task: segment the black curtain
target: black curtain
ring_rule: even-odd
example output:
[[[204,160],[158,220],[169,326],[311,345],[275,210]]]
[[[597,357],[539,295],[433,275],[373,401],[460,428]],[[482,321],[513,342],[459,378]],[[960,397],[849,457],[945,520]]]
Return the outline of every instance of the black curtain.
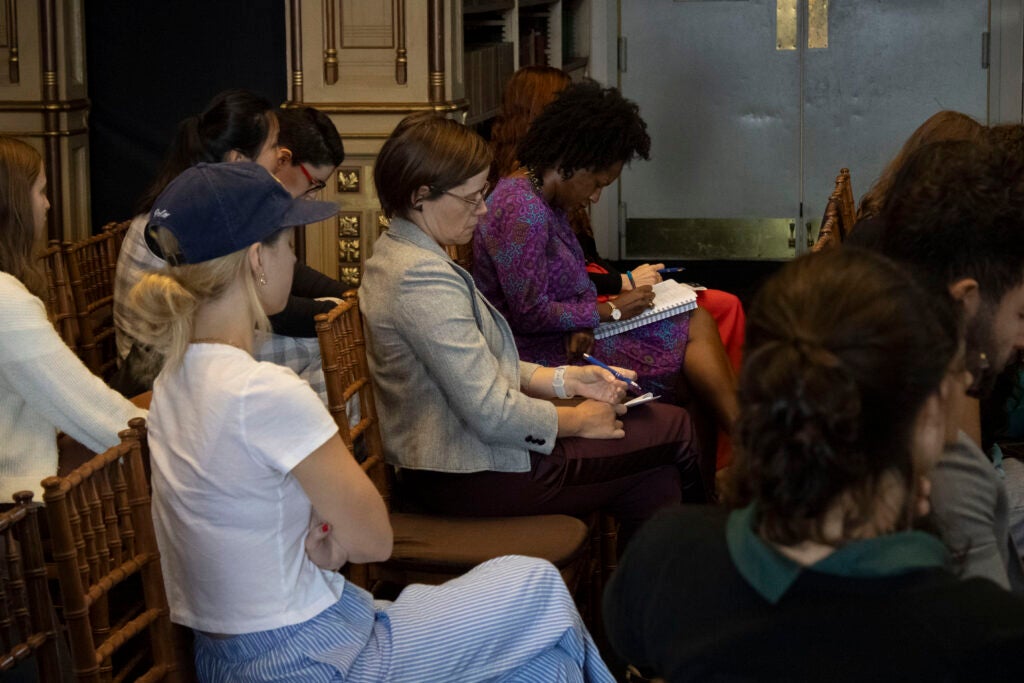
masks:
[[[92,222],[94,233],[108,222],[132,217],[136,202],[156,174],[180,120],[203,109],[215,94],[231,86],[250,89],[279,104],[287,97],[285,3],[279,0],[87,0],[85,7],[88,83],[91,111],[89,119]]]

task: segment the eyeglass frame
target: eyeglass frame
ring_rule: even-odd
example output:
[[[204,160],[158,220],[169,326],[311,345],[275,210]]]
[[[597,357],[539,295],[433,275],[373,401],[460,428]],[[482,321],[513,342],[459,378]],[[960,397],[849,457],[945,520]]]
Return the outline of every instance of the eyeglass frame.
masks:
[[[441,191],[441,193],[457,199],[475,208],[479,207],[480,203],[484,201],[488,191],[491,187],[489,181],[485,181],[483,187],[479,190],[473,193],[473,195],[479,195],[479,199],[471,199],[455,194],[448,190]]]
[[[304,196],[314,194],[322,190],[327,186],[326,182],[315,177],[307,170],[302,162],[297,165],[305,177],[310,184],[310,187],[301,195]]]

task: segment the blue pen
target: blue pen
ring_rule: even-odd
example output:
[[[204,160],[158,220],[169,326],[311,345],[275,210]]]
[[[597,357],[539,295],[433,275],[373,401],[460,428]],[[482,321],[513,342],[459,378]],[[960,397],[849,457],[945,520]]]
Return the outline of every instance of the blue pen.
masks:
[[[681,272],[685,270],[685,267],[667,267],[658,270],[658,272],[662,274],[675,273]]]
[[[624,382],[631,388],[638,393],[642,394],[643,390],[635,381],[628,378],[610,367],[601,361],[586,353],[583,353],[583,358],[588,362],[611,372],[615,378]]]

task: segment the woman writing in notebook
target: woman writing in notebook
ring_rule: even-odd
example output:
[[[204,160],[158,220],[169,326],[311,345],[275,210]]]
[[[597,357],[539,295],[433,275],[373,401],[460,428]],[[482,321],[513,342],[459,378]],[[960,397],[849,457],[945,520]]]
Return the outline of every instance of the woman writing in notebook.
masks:
[[[487,206],[484,200],[491,155],[486,143],[473,131],[453,121],[426,114],[403,119],[382,148],[375,167],[375,181],[382,208],[391,221],[367,261],[359,295],[368,330],[369,362],[375,380],[386,457],[401,469],[406,488],[433,512],[464,515],[570,514],[583,517],[599,509],[613,513],[620,522],[622,547],[638,524],[669,502],[704,498],[689,414],[677,407],[653,403],[629,409],[619,405],[626,387],[606,370],[592,366],[546,368],[520,361],[508,323],[478,292],[470,274],[451,261],[443,247],[468,243]],[[585,399],[577,405],[556,405],[547,398],[575,396]]]
[[[558,94],[573,83],[567,73],[555,67],[533,65],[523,67],[516,71],[505,86],[501,109],[492,128],[490,139],[494,160],[488,180],[493,188],[501,179],[521,169],[517,156],[517,147],[528,131],[531,123]],[[617,296],[643,285],[654,285],[665,277],[663,263],[643,263],[623,272],[600,255],[590,221],[589,207],[582,206],[568,212],[569,222],[582,248],[589,277],[594,284],[600,301]],[[716,289],[699,289],[697,293],[698,305],[712,315],[733,368],[738,371],[742,354],[745,314],[739,298],[728,292]]]
[[[642,313],[654,303],[652,286],[639,283],[613,300],[598,302],[595,288],[587,273],[584,254],[570,225],[569,213],[599,200],[602,189],[616,180],[627,162],[649,155],[650,139],[635,104],[623,98],[617,90],[586,82],[569,86],[534,120],[516,151],[521,169],[500,181],[488,200],[489,213],[481,219],[474,245],[474,276],[481,291],[510,322],[521,357],[550,367],[577,360],[585,351],[607,362],[636,370],[641,386],[669,400],[676,399],[680,370],[701,399],[711,406],[720,424],[728,430],[738,411],[735,395],[735,376],[712,317],[700,309],[596,341],[592,331],[601,322],[627,320]]]

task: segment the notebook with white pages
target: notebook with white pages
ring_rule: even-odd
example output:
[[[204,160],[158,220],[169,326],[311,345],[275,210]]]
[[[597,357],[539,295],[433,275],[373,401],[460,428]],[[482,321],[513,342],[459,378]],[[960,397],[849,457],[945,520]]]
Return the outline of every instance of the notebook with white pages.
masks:
[[[689,286],[671,279],[667,279],[653,285],[655,296],[654,302],[655,306],[632,318],[625,320],[601,323],[594,331],[594,339],[601,339],[615,335],[682,313],[694,310],[697,306],[697,293]]]

